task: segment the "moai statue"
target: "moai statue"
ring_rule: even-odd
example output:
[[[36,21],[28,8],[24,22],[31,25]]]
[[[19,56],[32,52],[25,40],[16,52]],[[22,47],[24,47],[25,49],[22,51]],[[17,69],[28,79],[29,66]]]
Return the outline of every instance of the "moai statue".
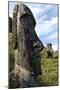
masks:
[[[53,44],[49,43],[47,45],[47,56],[48,58],[52,58],[53,56],[53,52],[52,45]]]
[[[22,4],[18,5],[16,5],[13,12],[13,19],[12,24],[13,22],[12,26],[13,40],[13,45],[15,49],[15,55],[17,54],[17,57],[15,61],[15,75],[18,75],[19,79],[20,86],[18,87],[31,87],[38,86],[36,80],[37,76],[42,74],[41,66],[41,62],[39,53],[44,47],[42,43],[37,36],[36,31],[35,33],[35,28],[36,22],[34,17],[31,11],[26,5]],[[17,50],[17,53],[16,52]]]

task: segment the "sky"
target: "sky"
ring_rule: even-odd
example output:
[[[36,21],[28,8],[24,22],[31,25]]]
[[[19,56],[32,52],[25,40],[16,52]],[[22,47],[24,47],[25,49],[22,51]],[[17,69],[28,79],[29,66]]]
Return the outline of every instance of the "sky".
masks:
[[[45,47],[47,43],[52,43],[52,46],[53,50],[58,50],[58,31],[59,33],[58,24],[58,18],[59,20],[58,16],[59,12],[58,11],[58,5],[56,4],[44,4],[38,3],[40,4],[36,3],[23,3],[26,5],[30,8],[34,16],[36,21],[36,25],[35,30],[39,38],[42,42]],[[12,17],[13,15],[13,10],[14,6],[18,3],[19,5],[19,2],[9,2],[9,16]]]

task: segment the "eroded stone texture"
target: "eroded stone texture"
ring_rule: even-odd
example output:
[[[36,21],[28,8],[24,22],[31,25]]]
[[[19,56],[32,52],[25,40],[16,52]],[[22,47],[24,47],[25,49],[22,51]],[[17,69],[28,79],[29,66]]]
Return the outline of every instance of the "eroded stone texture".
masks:
[[[19,5],[17,5],[14,7],[13,14],[12,24],[12,28],[13,38],[12,37],[13,40],[13,48],[16,49],[17,47],[17,16]]]
[[[11,34],[12,30],[12,19],[13,18],[9,17],[9,31]]]
[[[34,17],[31,11],[26,5],[22,4],[18,5],[16,5],[13,11],[13,17],[12,24],[13,22],[12,26],[13,42],[13,46],[15,49],[15,71],[14,71],[16,76],[17,74],[19,77],[20,86],[18,87],[30,87],[37,86],[36,82],[35,84],[36,78],[36,77],[42,73],[41,70],[41,62],[39,53],[44,47],[42,43],[37,36],[36,31],[35,33],[35,28],[36,22]]]

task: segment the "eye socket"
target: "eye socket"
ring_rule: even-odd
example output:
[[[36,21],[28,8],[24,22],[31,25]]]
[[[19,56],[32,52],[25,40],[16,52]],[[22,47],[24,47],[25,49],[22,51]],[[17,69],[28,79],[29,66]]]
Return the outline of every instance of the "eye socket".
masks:
[[[20,21],[22,25],[29,25],[27,26],[31,25],[30,26],[34,24],[32,17],[29,15],[26,14],[20,17]]]

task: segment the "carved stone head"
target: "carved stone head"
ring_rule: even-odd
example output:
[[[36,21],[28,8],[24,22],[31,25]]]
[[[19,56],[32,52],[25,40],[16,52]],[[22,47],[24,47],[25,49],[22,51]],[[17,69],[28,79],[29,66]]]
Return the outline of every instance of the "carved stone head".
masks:
[[[32,28],[35,27],[36,23],[35,19],[31,11],[26,5],[22,4],[21,3],[19,9],[20,7],[20,22],[24,27],[25,28],[30,28],[28,27]]]

